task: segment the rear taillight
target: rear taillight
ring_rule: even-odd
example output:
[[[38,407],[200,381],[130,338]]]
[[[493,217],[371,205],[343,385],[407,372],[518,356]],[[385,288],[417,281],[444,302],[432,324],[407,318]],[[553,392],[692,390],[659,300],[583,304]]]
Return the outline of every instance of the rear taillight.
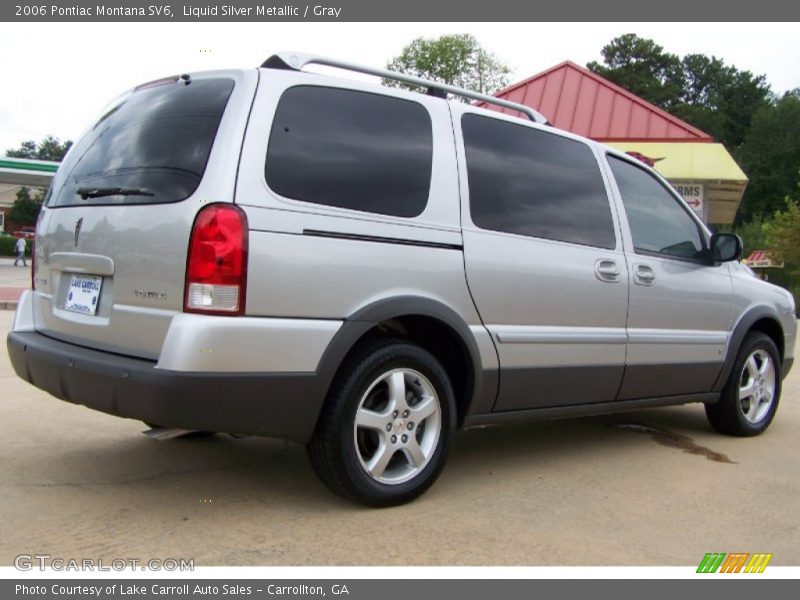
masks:
[[[184,310],[188,312],[217,314],[240,315],[244,313],[246,282],[248,232],[246,216],[238,207],[228,204],[212,204],[202,209],[196,217],[190,241],[187,263]]]

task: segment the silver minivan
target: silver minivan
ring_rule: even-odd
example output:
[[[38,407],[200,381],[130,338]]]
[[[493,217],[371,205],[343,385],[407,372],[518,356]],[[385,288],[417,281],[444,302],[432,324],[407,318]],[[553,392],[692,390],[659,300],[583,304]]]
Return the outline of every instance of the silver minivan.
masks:
[[[792,366],[796,332],[795,305],[790,293],[755,278],[739,263],[742,242],[733,234],[712,234],[659,174],[624,153],[552,127],[531,108],[411,77],[299,54],[271,56],[259,69],[193,73],[145,83],[116,98],[70,151],[55,177],[37,226],[33,288],[22,297],[7,344],[16,374],[58,398],[167,429],[277,437],[305,444],[316,474],[335,493],[375,506],[403,503],[423,493],[439,475],[456,428],[544,418],[564,417],[696,402],[703,403],[712,427],[726,434],[746,436],[764,432],[776,412],[783,378]],[[311,72],[305,66],[316,63],[419,85],[421,93]],[[519,117],[453,99],[453,95],[516,111]]]

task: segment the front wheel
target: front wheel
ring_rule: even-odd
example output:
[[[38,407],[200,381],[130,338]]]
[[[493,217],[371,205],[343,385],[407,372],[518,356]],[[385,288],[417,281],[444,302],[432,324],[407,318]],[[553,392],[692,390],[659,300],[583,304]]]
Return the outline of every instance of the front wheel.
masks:
[[[781,366],[778,349],[769,337],[759,332],[751,332],[746,337],[742,344],[731,372],[718,402],[712,405],[706,405],[706,414],[711,424],[716,430],[729,435],[742,436],[752,436],[760,434],[769,426],[776,412],[781,392]]]
[[[447,373],[435,357],[419,346],[396,340],[379,340],[362,348],[344,364],[332,387],[307,451],[315,472],[327,487],[338,494],[372,506],[387,506],[401,504],[419,496],[431,486],[443,467],[455,426],[455,399]]]

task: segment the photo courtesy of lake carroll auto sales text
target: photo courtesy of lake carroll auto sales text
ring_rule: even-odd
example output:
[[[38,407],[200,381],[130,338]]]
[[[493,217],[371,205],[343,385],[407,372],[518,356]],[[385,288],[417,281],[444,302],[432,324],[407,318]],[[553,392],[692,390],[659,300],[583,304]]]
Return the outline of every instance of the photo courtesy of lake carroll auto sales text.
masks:
[[[39,598],[47,596],[80,598],[85,597],[103,598],[108,596],[135,597],[149,596],[154,597],[237,597],[250,596],[255,594],[268,596],[287,597],[337,597],[341,596],[348,597],[350,593],[347,584],[335,583],[327,586],[299,584],[293,585],[282,585],[267,583],[260,587],[248,585],[216,583],[212,585],[202,585],[191,583],[175,583],[168,585],[161,583],[124,584],[116,583],[89,585],[78,585],[61,583],[55,584],[15,584],[14,594],[19,597],[32,596]]]

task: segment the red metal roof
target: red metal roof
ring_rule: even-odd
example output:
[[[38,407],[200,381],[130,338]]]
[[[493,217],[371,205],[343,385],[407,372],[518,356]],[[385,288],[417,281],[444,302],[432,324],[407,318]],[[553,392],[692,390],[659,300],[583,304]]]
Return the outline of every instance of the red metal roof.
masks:
[[[556,127],[600,141],[676,141],[713,142],[711,136],[590,71],[570,61],[566,61],[539,74],[501,90],[496,97],[530,106],[544,115]],[[511,110],[480,103],[484,107],[512,114],[518,114]]]

